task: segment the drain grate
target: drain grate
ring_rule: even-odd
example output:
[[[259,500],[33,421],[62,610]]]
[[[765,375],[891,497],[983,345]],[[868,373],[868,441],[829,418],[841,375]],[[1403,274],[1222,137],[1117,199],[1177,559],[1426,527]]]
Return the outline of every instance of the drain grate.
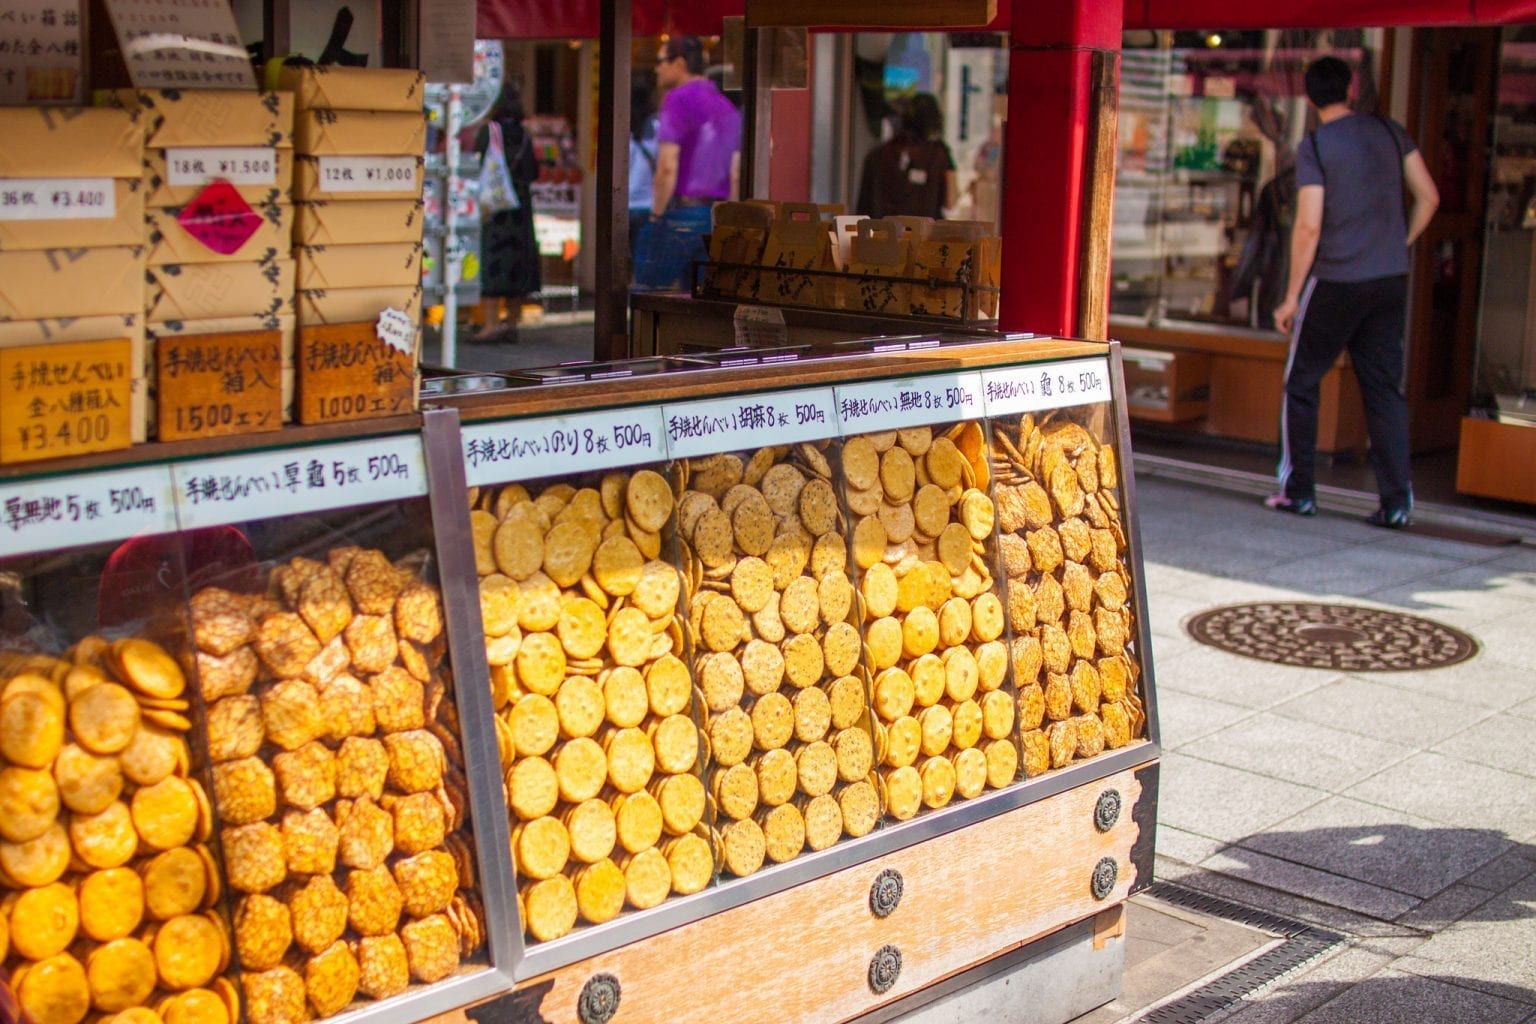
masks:
[[[1267,602],[1224,606],[1201,612],[1188,619],[1184,628],[1197,641],[1231,653],[1272,663],[1350,672],[1419,670],[1456,664],[1477,654],[1478,642],[1467,633],[1424,618],[1393,611],[1351,605],[1308,602]]]
[[[1196,1024],[1230,1007],[1249,994],[1320,956],[1341,942],[1343,935],[1253,909],[1167,882],[1155,882],[1147,891],[1147,895],[1188,910],[1234,922],[1277,936],[1283,940],[1278,946],[1248,961],[1197,990],[1162,1005],[1137,1018],[1135,1024]]]

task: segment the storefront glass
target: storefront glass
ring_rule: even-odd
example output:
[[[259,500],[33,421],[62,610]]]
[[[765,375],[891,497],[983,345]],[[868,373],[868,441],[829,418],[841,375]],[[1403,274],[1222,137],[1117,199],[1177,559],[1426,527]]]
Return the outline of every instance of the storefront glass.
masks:
[[[1289,236],[1295,193],[1295,153],[1310,125],[1303,83],[1304,66],[1313,58],[1331,52],[1356,68],[1354,106],[1361,111],[1378,109],[1383,29],[1128,33],[1124,38],[1110,312],[1153,324],[1181,321],[1272,330],[1271,309],[1281,301],[1286,284]]]
[[[1505,422],[1536,424],[1536,302],[1532,302],[1536,246],[1536,30],[1526,26],[1504,29],[1492,140],[1493,149],[1486,214],[1485,257],[1474,400]]]

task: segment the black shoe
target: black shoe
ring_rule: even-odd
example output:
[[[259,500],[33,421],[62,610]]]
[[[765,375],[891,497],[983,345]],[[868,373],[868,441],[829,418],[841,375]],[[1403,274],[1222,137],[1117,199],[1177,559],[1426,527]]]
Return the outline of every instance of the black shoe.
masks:
[[[1269,495],[1265,500],[1266,506],[1275,510],[1303,516],[1315,516],[1318,512],[1315,498],[1292,498],[1282,494]]]
[[[1407,528],[1411,522],[1411,515],[1409,510],[1405,508],[1396,508],[1390,509],[1384,506],[1367,516],[1365,520],[1368,524],[1378,527],[1389,529],[1398,530]]]

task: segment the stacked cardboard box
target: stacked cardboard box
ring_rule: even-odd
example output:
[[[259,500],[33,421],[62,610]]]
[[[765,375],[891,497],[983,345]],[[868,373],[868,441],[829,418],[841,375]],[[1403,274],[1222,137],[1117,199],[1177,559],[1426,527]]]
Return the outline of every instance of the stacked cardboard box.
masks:
[[[281,86],[294,94],[296,110],[296,226],[300,326],[377,321],[384,309],[394,309],[419,322],[423,215],[422,188],[426,125],[423,101],[425,77],[416,70],[302,66],[283,69]]]
[[[110,103],[140,111],[147,124],[142,170],[146,206],[141,230],[149,247],[145,294],[141,296],[147,319],[151,362],[160,346],[208,335],[277,330],[281,339],[281,418],[288,419],[294,391],[295,265],[292,255],[293,100],[285,93],[226,90],[120,90],[107,97]]]
[[[143,242],[144,192],[138,175],[144,147],[144,119],[138,111],[85,108],[0,108],[0,267],[0,360],[11,384],[0,398],[0,462],[105,450],[144,440],[146,385],[143,375],[145,341],[142,298],[146,251]],[[25,354],[50,345],[45,376],[60,386],[44,397],[43,382],[21,365]],[[46,443],[19,440],[32,437],[47,422]],[[97,366],[74,367],[77,359]]]

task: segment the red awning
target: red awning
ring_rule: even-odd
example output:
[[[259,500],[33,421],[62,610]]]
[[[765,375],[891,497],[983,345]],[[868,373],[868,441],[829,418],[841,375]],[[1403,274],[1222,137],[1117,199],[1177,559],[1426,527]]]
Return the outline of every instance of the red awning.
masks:
[[[600,0],[477,0],[477,37],[491,39],[541,39],[596,38],[599,34]],[[680,34],[720,35],[723,17],[743,14],[745,0],[633,0],[632,32],[636,35]]]

